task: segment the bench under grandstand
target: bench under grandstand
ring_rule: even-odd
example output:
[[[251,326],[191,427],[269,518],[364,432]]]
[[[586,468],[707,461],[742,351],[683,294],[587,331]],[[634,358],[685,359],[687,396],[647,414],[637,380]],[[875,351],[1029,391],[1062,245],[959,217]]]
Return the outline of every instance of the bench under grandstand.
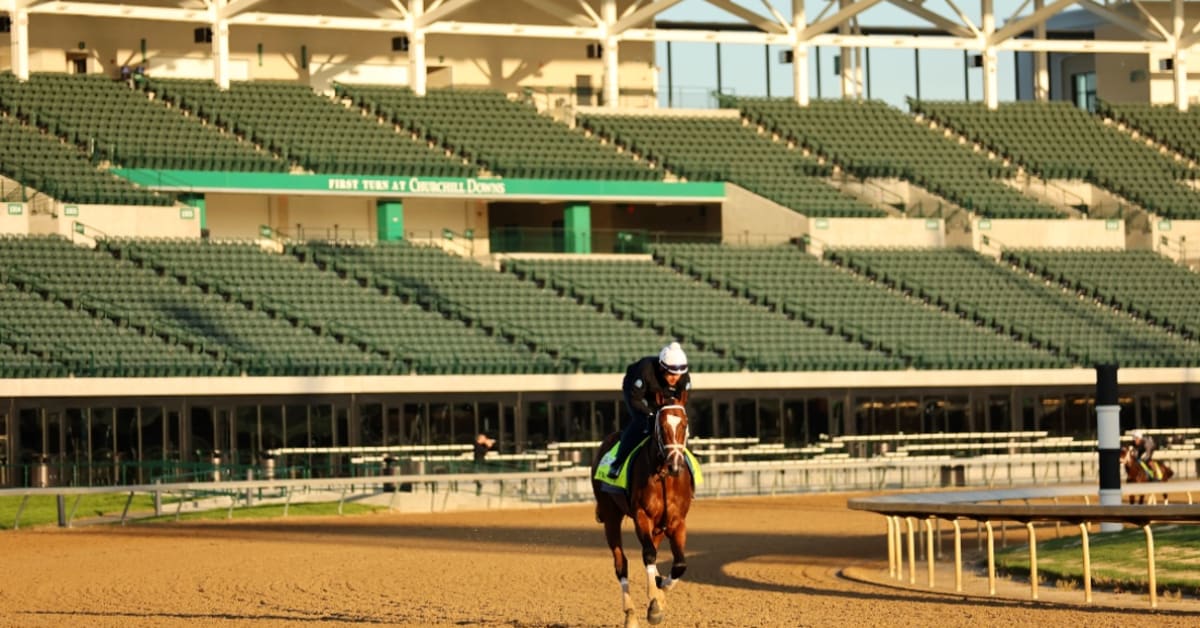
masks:
[[[1192,271],[1147,251],[1009,250],[999,261],[967,249],[918,250],[830,247],[819,257],[792,245],[753,248],[710,244],[657,244],[635,259],[510,260],[497,270],[432,247],[403,242],[356,243],[292,242],[277,253],[246,243],[100,237],[93,251],[54,236],[0,237],[0,377],[609,373],[672,337],[683,342],[697,370],[712,372],[1045,369],[1089,367],[1102,360],[1143,367],[1200,365],[1195,308],[1200,287]],[[787,99],[735,99],[719,114],[581,114],[569,125],[499,91],[435,89],[422,98],[403,88],[338,85],[331,97],[291,83],[249,82],[221,92],[211,82],[34,74],[27,83],[0,73],[0,174],[27,189],[65,202],[161,206],[175,201],[108,173],[111,167],[248,172],[295,172],[643,181],[728,181],[810,217],[878,217],[902,214],[905,208],[857,198],[838,186],[846,180],[901,179],[981,217],[1067,219],[1069,210],[1024,195],[1013,181],[1030,177],[1087,181],[1159,216],[1188,219],[1200,213],[1200,193],[1188,185],[1198,169],[1187,161],[1200,147],[1191,115],[1159,108],[1105,104],[1097,116],[1059,104],[1005,104],[996,112],[969,103],[911,102],[912,114],[877,102],[817,101],[804,109]]]

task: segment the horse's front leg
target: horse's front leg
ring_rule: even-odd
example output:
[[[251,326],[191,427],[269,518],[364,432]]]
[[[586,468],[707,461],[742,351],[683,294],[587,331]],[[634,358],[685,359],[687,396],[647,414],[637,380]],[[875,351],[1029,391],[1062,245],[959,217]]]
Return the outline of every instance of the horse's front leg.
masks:
[[[622,607],[626,617],[626,626],[631,628],[637,625],[633,602],[629,593],[628,566],[628,560],[623,550],[621,527],[623,517],[618,513],[614,516],[609,516],[604,520],[605,536],[613,556],[615,575],[620,586],[622,601]]]
[[[679,582],[687,567],[685,549],[687,536],[686,523],[682,521],[666,534],[673,554],[673,562],[670,575],[662,580],[659,586],[664,591],[669,591]]]
[[[644,511],[639,511],[636,520],[636,531],[643,550],[643,562],[646,570],[647,582],[647,596],[650,600],[647,612],[647,621],[653,625],[661,623],[664,617],[665,598],[658,586],[659,576],[657,569],[657,548],[662,539],[663,533],[654,531],[654,522],[648,517]]]

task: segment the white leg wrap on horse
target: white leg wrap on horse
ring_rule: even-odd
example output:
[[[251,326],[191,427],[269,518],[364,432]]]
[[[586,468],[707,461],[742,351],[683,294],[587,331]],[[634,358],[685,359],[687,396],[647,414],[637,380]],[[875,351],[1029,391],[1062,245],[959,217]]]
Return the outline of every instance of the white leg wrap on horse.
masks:
[[[620,586],[623,593],[628,593],[629,587],[629,583],[628,578],[623,578],[618,579]]]
[[[646,566],[646,570],[648,578],[652,581],[659,575],[656,564],[651,564]]]
[[[664,590],[669,590],[679,581],[674,579],[670,575],[664,577],[660,588]]]

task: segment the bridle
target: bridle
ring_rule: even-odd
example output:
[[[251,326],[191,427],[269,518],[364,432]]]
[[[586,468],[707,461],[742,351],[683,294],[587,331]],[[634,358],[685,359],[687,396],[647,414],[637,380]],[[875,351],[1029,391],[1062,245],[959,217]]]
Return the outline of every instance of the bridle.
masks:
[[[686,464],[685,453],[686,443],[689,435],[686,423],[686,410],[684,406],[679,404],[668,404],[658,409],[655,416],[655,439],[659,449],[659,454],[671,468],[678,469],[680,465]],[[682,412],[683,416],[672,414],[663,421],[661,415],[665,410],[678,410]],[[672,431],[670,443],[664,438],[663,427],[664,421],[667,425],[667,429]],[[682,438],[678,438],[679,429],[683,429]]]

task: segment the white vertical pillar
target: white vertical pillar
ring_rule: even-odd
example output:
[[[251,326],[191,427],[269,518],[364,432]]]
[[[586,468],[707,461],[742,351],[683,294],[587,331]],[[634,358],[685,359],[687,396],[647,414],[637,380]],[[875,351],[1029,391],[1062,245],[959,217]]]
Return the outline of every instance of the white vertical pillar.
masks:
[[[854,50],[854,70],[855,94],[857,99],[864,99],[866,94],[865,85],[865,75],[863,61],[863,47],[856,47]],[[862,34],[860,32],[855,34]]]
[[[424,0],[411,0],[409,11],[414,26],[409,33],[409,84],[416,96],[426,96],[427,88],[427,68],[425,30],[418,22],[424,13]]]
[[[1180,47],[1180,40],[1184,35],[1184,13],[1183,0],[1174,0],[1173,5],[1173,79],[1174,97],[1176,108],[1181,112],[1187,111],[1188,107],[1187,78],[1186,65],[1187,50]]]
[[[996,110],[998,106],[998,68],[996,51],[990,40],[995,32],[995,21],[993,0],[982,0],[982,31],[987,43],[982,53],[983,87],[983,97],[986,107],[990,110]]]
[[[809,84],[808,46],[806,41],[801,41],[800,38],[807,24],[806,20],[804,0],[792,0],[792,28],[793,34],[792,47],[793,63],[792,72],[794,87],[794,101],[801,106],[808,106],[810,97]]]
[[[30,72],[28,30],[29,14],[27,6],[23,3],[14,1],[9,3],[11,26],[10,38],[12,71],[19,81],[28,81]]]
[[[1122,502],[1121,491],[1120,464],[1120,409],[1117,393],[1117,365],[1096,365],[1097,380],[1095,404],[1098,428],[1099,500],[1100,505],[1118,505]],[[1115,532],[1123,528],[1120,523],[1101,523],[1100,532]]]
[[[229,26],[227,18],[223,16],[221,12],[229,0],[223,0],[213,5],[213,18],[211,27],[212,33],[212,50],[214,73],[214,81],[221,90],[228,90],[230,85],[229,66]]]
[[[426,37],[424,29],[416,29],[410,34],[409,49],[409,61],[410,85],[415,95],[420,96],[426,95],[427,89],[427,77],[428,73],[426,55]]]
[[[604,104],[606,108],[615,109],[619,107],[619,56],[618,51],[619,41],[616,35],[612,31],[617,19],[617,11],[616,0],[604,0],[602,7],[602,20],[604,24],[604,37],[602,53],[604,73],[603,78],[603,84]]]
[[[1187,112],[1189,104],[1188,100],[1187,57],[1186,50],[1182,50],[1176,49],[1173,59],[1174,98],[1177,109],[1181,112]]]
[[[843,99],[852,98],[854,94],[852,64],[852,49],[848,47],[842,47],[839,49],[840,61],[840,73],[841,94]],[[849,34],[849,22],[846,21],[838,26],[838,32],[842,34]],[[855,0],[839,0],[839,9],[844,9]]]
[[[1048,66],[1048,55],[1044,50],[1033,53],[1034,64],[1033,71],[1034,82],[1033,87],[1034,100],[1043,102],[1048,101],[1050,92]],[[1047,35],[1045,21],[1039,21],[1034,28],[1035,39],[1044,40]],[[1034,0],[1034,12],[1040,11],[1043,7],[1044,0]]]

